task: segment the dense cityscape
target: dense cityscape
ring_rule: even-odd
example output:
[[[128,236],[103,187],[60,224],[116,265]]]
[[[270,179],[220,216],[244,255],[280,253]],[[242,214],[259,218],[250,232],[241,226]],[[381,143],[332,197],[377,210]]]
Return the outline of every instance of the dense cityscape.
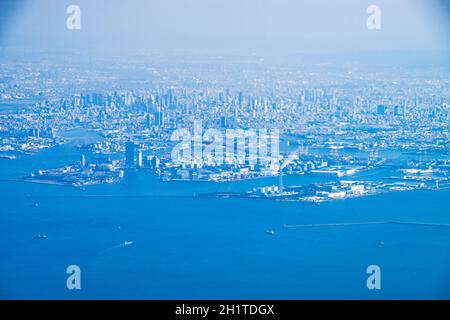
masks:
[[[182,319],[260,316],[281,319],[304,312],[297,300],[421,300],[450,298],[450,50],[450,2],[441,0],[365,0],[242,0],[111,1],[0,0],[0,231],[0,300],[152,300],[146,311],[153,318]]]
[[[449,140],[450,102],[449,80],[445,71],[431,70],[404,71],[400,68],[363,71],[357,64],[324,69],[320,64],[291,68],[276,65],[255,69],[264,60],[234,61],[224,69],[212,59],[203,65],[189,64],[168,64],[163,68],[145,63],[121,67],[108,61],[108,67],[102,67],[101,61],[95,62],[89,70],[78,67],[76,63],[52,63],[50,57],[45,63],[1,63],[0,90],[2,111],[0,115],[0,156],[12,160],[25,154],[35,154],[44,149],[67,143],[75,133],[91,136],[91,141],[76,144],[83,154],[79,163],[68,163],[64,167],[30,172],[28,176],[16,178],[32,182],[62,184],[77,186],[120,182],[129,170],[146,170],[166,181],[230,181],[278,176],[280,184],[229,196],[259,197],[292,200],[319,201],[365,195],[385,191],[448,187],[450,174]],[[201,156],[176,164],[170,155],[176,144],[173,133],[181,128],[208,141],[203,132],[195,133],[194,122],[200,122],[203,130],[210,128],[234,132],[237,144],[244,143],[244,160],[225,153],[224,163],[217,163]],[[250,140],[243,134],[249,130],[263,131],[270,137],[264,142],[270,161],[249,159]],[[322,185],[296,187],[283,185],[283,176],[306,174],[328,177],[333,180]],[[381,175],[374,181],[344,182],[357,172],[390,169],[388,176]],[[270,136],[276,129],[281,137]],[[403,156],[390,157],[397,152]]]

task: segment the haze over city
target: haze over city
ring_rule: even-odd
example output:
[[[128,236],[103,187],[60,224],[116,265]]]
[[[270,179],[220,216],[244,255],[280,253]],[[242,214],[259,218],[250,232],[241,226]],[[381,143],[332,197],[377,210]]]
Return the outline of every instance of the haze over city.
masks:
[[[1,1],[0,14],[0,197],[3,204],[0,216],[0,298],[37,299],[384,299],[449,298],[450,220],[448,213],[450,185],[450,89],[448,5],[443,1],[407,0],[353,0],[331,1],[258,0],[88,1]]]
[[[184,0],[163,1],[159,0],[136,0],[131,6],[122,1],[94,1],[80,0],[75,3],[81,7],[81,30],[70,31],[65,28],[66,9],[72,2],[67,0],[55,2],[51,0],[31,1],[3,2],[3,10],[12,14],[7,17],[2,15],[2,46],[44,50],[57,50],[77,52],[96,51],[110,56],[123,53],[134,54],[141,52],[174,52],[259,54],[287,54],[307,52],[331,54],[335,53],[382,52],[404,51],[415,52],[445,52],[449,45],[448,22],[448,6],[445,2],[418,0],[377,1],[377,5],[381,7],[382,27],[377,33],[366,29],[367,7],[373,2],[366,0],[317,1],[263,0],[230,1]]]

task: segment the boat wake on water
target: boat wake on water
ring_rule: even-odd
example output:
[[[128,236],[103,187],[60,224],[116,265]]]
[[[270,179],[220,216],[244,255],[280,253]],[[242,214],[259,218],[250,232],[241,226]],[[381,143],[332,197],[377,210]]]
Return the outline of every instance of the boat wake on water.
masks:
[[[103,250],[97,253],[100,254],[98,255],[104,254],[110,251],[120,248],[129,246],[133,244],[133,241],[124,241],[124,242],[110,247]]]

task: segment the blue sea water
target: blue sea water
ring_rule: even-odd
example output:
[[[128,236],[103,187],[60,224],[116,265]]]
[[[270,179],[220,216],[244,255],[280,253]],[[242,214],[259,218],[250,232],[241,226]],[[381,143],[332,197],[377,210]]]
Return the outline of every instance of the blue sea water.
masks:
[[[283,228],[284,224],[313,224],[347,222],[398,221],[450,224],[449,200],[450,190],[399,192],[319,204],[277,202],[265,200],[200,198],[196,194],[215,191],[244,191],[253,187],[276,183],[276,179],[265,179],[227,183],[162,182],[148,171],[128,172],[122,184],[92,186],[81,189],[65,186],[34,184],[9,180],[28,174],[35,169],[57,167],[78,161],[81,152],[68,144],[30,156],[25,156],[15,160],[0,159],[0,298],[115,299],[212,299],[216,298],[253,299],[381,299],[411,299],[450,299],[450,227],[382,224],[331,227]],[[66,285],[66,267],[74,264],[81,267],[81,290],[67,290]],[[381,290],[368,290],[366,268],[374,264],[381,267]],[[313,177],[286,177],[286,183],[310,183]],[[47,240],[33,240],[35,234],[47,234]],[[133,241],[132,245],[122,246],[123,241]],[[273,230],[275,235],[268,234],[266,230]]]

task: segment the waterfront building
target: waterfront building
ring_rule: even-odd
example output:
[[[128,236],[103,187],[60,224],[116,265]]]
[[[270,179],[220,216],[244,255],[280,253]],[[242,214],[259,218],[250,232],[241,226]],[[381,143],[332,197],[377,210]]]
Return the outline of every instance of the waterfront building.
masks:
[[[125,146],[125,159],[126,167],[128,167],[130,168],[134,166],[135,146],[134,143],[130,141],[128,141]]]

